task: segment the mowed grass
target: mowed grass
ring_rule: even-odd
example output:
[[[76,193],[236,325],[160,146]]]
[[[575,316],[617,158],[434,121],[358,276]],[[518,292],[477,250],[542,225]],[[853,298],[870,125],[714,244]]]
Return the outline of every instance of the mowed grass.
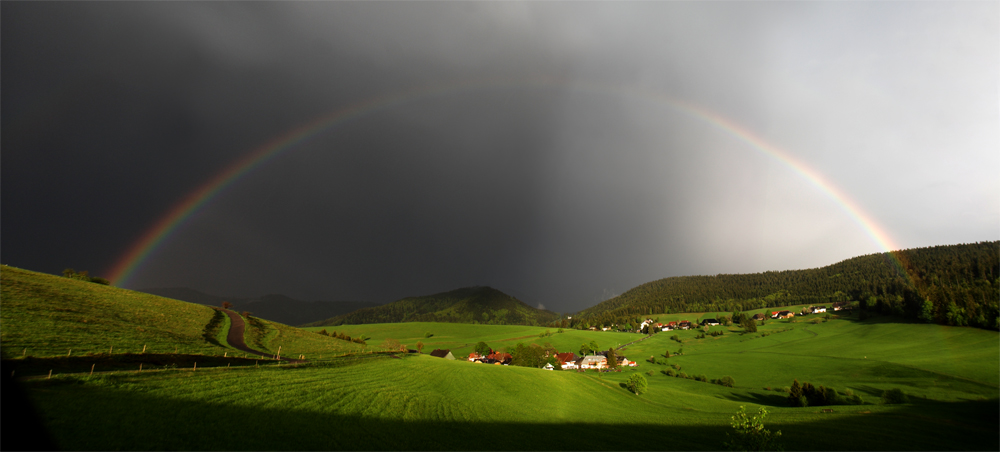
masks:
[[[348,353],[355,353],[378,349],[377,348],[333,338],[302,329],[259,318],[258,326],[253,326],[247,321],[248,326],[244,333],[244,340],[250,347],[267,353],[276,354],[280,353],[281,357],[296,359],[300,357],[307,360],[328,359]]]
[[[558,333],[559,328],[511,325],[486,325],[422,322],[408,322],[404,323],[348,325],[302,328],[314,332],[325,329],[329,332],[342,332],[354,337],[362,335],[372,338],[367,341],[370,346],[377,346],[389,338],[398,340],[410,349],[416,349],[417,342],[424,342],[423,352],[428,353],[435,349],[450,349],[455,357],[466,356],[472,352],[479,341],[485,342],[495,350],[507,349],[513,350],[518,343],[543,345],[547,342],[561,352],[571,352],[578,353],[582,344],[595,341],[602,351],[640,339],[645,336],[635,333],[599,332],[584,330],[563,329],[563,333]],[[425,337],[427,333],[433,334],[430,338]]]
[[[371,355],[345,358],[322,365],[252,369],[213,369],[202,372],[172,371],[145,374],[125,373],[98,378],[66,377],[28,382],[58,446],[65,449],[310,450],[524,450],[531,449],[618,450],[629,444],[657,450],[715,450],[722,447],[732,414],[743,404],[755,411],[757,403],[745,399],[747,391],[688,380],[650,377],[649,393],[636,397],[620,385],[631,372],[605,374],[547,371],[538,369],[486,365],[414,355],[399,359]],[[997,448],[996,401],[943,402],[919,400],[907,405],[838,406],[833,414],[813,408],[772,407],[767,427],[783,432],[782,441],[789,450],[944,450]],[[941,425],[947,425],[947,435],[941,435]]]

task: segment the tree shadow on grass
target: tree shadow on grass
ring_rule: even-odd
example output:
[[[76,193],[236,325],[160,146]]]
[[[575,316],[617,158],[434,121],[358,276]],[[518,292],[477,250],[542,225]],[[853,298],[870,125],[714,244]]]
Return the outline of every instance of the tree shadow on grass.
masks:
[[[739,402],[744,402],[773,407],[788,407],[787,394],[783,393],[772,393],[768,394],[764,393],[748,392],[733,392],[723,398]]]

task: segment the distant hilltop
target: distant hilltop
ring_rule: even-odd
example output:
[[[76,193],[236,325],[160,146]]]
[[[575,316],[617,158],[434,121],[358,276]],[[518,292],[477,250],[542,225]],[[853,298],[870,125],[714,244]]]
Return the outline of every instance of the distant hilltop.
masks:
[[[382,306],[365,308],[308,325],[309,326],[332,326],[346,324],[386,323],[403,322],[435,322],[474,323],[504,325],[543,325],[556,321],[559,316],[554,312],[529,306],[516,298],[493,288],[485,286],[463,288],[426,296],[404,298]]]

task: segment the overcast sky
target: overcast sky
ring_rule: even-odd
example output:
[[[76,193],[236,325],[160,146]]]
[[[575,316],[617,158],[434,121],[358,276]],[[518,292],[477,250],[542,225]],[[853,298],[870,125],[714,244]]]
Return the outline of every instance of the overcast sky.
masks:
[[[577,311],[644,282],[670,276],[813,268],[884,249],[831,195],[774,156],[676,105],[686,104],[729,121],[822,176],[897,246],[906,248],[1000,239],[1000,8],[997,2],[853,2],[496,2],[161,2],[3,3],[0,96],[2,127],[2,248],[2,263],[54,274],[69,266],[105,276],[134,243],[184,197],[252,151],[302,125],[361,101],[390,100],[327,128],[234,182],[181,225],[126,281],[127,288],[184,286],[225,297],[279,293],[305,300],[387,301],[474,285],[490,285],[532,304],[563,312]]]

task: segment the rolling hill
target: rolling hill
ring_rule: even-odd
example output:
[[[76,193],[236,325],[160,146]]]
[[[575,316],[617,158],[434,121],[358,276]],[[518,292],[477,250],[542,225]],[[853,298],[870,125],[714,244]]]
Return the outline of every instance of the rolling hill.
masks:
[[[338,301],[302,301],[278,294],[271,294],[255,298],[242,298],[217,296],[203,293],[194,289],[179,287],[171,288],[156,288],[142,289],[141,292],[199,304],[219,307],[224,300],[231,302],[235,311],[250,311],[254,316],[289,325],[301,325],[348,313],[360,309],[378,306],[382,303],[366,302]]]
[[[206,306],[100,284],[0,265],[0,294],[2,298],[0,341],[4,359],[20,357],[51,358],[89,355],[152,354],[179,354],[224,356],[238,351],[226,343],[225,337],[229,327],[229,319],[219,311]],[[244,340],[259,350],[273,354],[280,346],[285,355],[330,355],[363,349],[361,345],[309,332],[282,324],[256,318],[249,318]]]
[[[405,298],[383,306],[361,309],[357,311],[310,324],[305,326],[332,326],[346,324],[386,323],[399,322],[430,322],[475,323],[501,325],[542,325],[556,320],[559,315],[553,312],[534,308],[513,297],[491,287],[476,286],[426,296]]]

